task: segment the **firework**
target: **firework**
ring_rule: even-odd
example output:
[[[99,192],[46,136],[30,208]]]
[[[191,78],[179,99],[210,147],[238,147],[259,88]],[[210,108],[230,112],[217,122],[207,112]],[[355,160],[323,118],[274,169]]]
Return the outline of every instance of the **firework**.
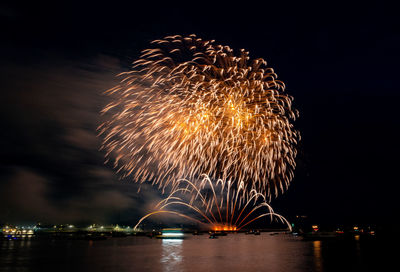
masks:
[[[186,37],[176,35],[153,41],[152,48],[144,50],[138,60],[134,62],[132,71],[122,73],[123,78],[119,85],[106,92],[113,100],[101,112],[107,116],[107,120],[99,128],[99,134],[104,138],[102,147],[106,152],[107,160],[111,158],[114,166],[123,177],[131,176],[134,181],[141,182],[150,181],[164,190],[169,184],[173,188],[180,179],[199,180],[200,175],[205,174],[214,180],[220,179],[232,181],[237,188],[241,184],[249,191],[253,190],[270,197],[284,191],[292,179],[295,166],[296,146],[299,136],[292,123],[298,115],[296,110],[292,108],[292,97],[286,94],[284,83],[278,80],[276,74],[272,68],[266,66],[266,61],[259,59],[250,60],[249,52],[242,50],[237,54],[228,46],[217,45],[214,41],[203,40],[193,35]]]
[[[171,214],[183,217],[215,231],[239,231],[259,219],[266,217],[271,221],[276,220],[287,226],[290,232],[292,230],[290,223],[282,216],[274,212],[271,206],[267,203],[264,195],[253,190],[247,194],[242,183],[237,187],[232,187],[232,183],[221,180],[213,183],[208,176],[204,175],[198,185],[184,179],[179,182],[167,197],[158,203],[155,207],[153,211],[147,214],[140,219],[134,228],[136,228],[146,219],[151,216],[159,214]],[[248,198],[242,197],[248,194]]]

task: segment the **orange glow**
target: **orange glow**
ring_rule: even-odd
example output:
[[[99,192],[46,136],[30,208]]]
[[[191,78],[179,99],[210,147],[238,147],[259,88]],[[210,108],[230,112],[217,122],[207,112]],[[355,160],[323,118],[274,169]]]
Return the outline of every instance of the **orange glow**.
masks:
[[[214,231],[236,231],[237,229],[237,227],[236,226],[226,225],[217,225],[219,226],[215,226],[211,229]]]

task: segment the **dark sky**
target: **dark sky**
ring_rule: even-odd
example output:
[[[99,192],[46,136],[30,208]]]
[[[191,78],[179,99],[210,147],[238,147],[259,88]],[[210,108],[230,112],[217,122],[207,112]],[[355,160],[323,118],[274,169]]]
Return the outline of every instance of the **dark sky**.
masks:
[[[398,111],[399,105],[399,63],[398,52],[400,44],[398,10],[380,0],[373,4],[355,4],[320,1],[316,3],[300,1],[296,4],[280,1],[225,3],[199,1],[176,4],[166,1],[163,5],[148,1],[144,3],[110,1],[106,4],[77,2],[44,4],[14,1],[0,5],[0,73],[1,77],[0,142],[0,222],[30,222],[38,220],[59,221],[78,221],[83,218],[100,221],[134,221],[159,196],[151,187],[137,195],[135,184],[119,180],[110,167],[103,165],[103,154],[97,150],[100,142],[96,137],[96,128],[100,122],[98,112],[107,101],[100,93],[117,83],[115,74],[129,70],[129,65],[152,40],[173,34],[196,34],[204,39],[214,39],[235,49],[246,48],[252,57],[262,57],[272,66],[287,86],[287,92],[295,97],[295,106],[300,110],[300,117],[296,124],[302,135],[295,178],[285,194],[272,202],[275,209],[284,215],[307,214],[321,221],[344,222],[384,222],[398,213],[398,133],[400,122]]]

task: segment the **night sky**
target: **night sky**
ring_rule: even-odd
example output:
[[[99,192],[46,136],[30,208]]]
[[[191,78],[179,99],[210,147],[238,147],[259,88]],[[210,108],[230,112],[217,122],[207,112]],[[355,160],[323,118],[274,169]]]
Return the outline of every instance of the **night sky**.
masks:
[[[399,57],[400,39],[397,9],[378,0],[375,4],[355,4],[320,1],[315,3],[300,1],[296,4],[280,1],[221,3],[200,1],[181,4],[166,3],[161,5],[149,1],[139,4],[132,1],[125,2],[63,4],[57,1],[51,4],[13,2],[9,4],[0,4],[0,74],[1,78],[0,109],[0,222],[77,222],[81,221],[112,222],[136,222],[146,209],[160,197],[157,191],[149,186],[137,194],[137,186],[129,180],[120,180],[109,165],[104,165],[103,153],[98,150],[101,140],[96,137],[96,127],[102,122],[98,113],[108,100],[101,93],[117,83],[116,73],[130,70],[130,64],[152,40],[175,34],[189,35],[193,33],[204,39],[215,39],[218,44],[228,45],[237,50],[244,48],[250,51],[250,57],[263,57],[287,86],[287,92],[295,98],[295,106],[301,113],[295,125],[302,135],[297,162],[296,174],[288,191],[271,202],[276,211],[289,217],[299,214],[306,214],[318,221],[349,223],[377,223],[390,221],[399,211],[398,198],[399,110]]]

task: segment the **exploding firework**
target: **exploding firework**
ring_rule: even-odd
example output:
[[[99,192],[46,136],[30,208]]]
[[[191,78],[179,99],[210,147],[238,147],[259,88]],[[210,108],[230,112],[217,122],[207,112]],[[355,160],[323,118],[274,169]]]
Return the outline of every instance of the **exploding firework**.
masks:
[[[285,225],[291,232],[291,225],[284,217],[274,212],[272,208],[266,201],[265,196],[253,190],[248,194],[246,193],[242,182],[237,188],[231,186],[231,182],[226,182],[222,180],[213,183],[208,176],[204,175],[198,185],[184,179],[174,188],[168,196],[157,204],[152,212],[148,213],[139,220],[135,227],[136,228],[148,217],[159,214],[171,214],[183,217],[195,222],[215,231],[238,231],[248,226],[253,222],[265,217],[269,218],[270,221],[276,220]],[[248,195],[248,199],[242,196]]]
[[[295,166],[296,146],[299,136],[292,123],[298,115],[296,110],[292,108],[292,97],[286,94],[284,83],[278,80],[276,74],[272,68],[266,66],[266,61],[259,59],[250,60],[249,52],[242,50],[236,55],[229,46],[216,45],[214,41],[203,40],[193,35],[182,37],[178,35],[151,42],[154,48],[143,50],[141,56],[133,65],[133,70],[121,74],[123,78],[119,85],[107,91],[113,100],[101,112],[107,116],[107,120],[99,128],[99,134],[104,138],[102,147],[106,152],[107,160],[111,158],[115,167],[123,178],[129,176],[139,182],[150,181],[163,189],[170,185],[175,188],[180,179],[186,179],[200,182],[200,175],[205,174],[214,180],[220,179],[232,181],[238,187],[240,183],[248,191],[254,190],[269,197],[284,191],[292,179]]]

